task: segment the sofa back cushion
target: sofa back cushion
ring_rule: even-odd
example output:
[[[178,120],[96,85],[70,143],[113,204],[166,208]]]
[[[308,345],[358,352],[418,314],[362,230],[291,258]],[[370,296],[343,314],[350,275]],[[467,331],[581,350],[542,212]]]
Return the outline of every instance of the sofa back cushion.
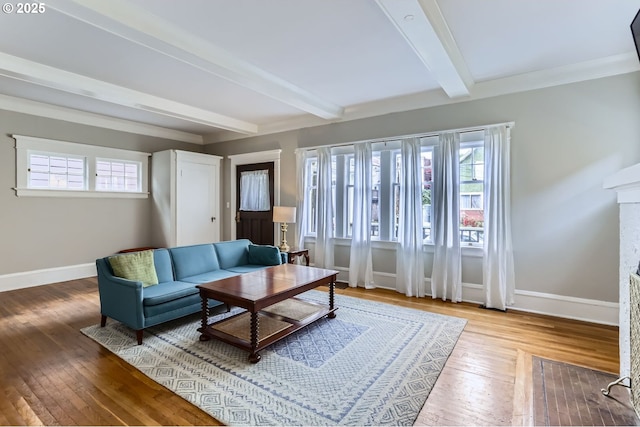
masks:
[[[171,258],[168,249],[155,249],[154,252],[154,260],[155,268],[159,283],[170,282],[175,281],[174,276]]]
[[[272,245],[258,245],[250,244],[248,250],[248,258],[249,264],[256,265],[263,265],[270,266],[279,265],[282,263],[282,259],[279,248]]]
[[[220,265],[214,248],[212,244],[204,244],[200,245],[195,245],[171,248],[169,249],[173,262],[176,279],[177,280],[211,271],[220,269]]]
[[[215,248],[222,269],[226,269],[237,266],[249,264],[248,257],[248,248],[251,243],[251,241],[247,239],[238,239],[238,240],[219,242],[212,244]]]

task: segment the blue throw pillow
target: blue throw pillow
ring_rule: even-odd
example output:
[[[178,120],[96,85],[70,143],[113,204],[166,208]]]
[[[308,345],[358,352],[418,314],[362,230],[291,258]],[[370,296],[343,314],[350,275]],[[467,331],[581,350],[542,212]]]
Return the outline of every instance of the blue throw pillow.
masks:
[[[249,264],[258,265],[266,265],[270,266],[275,265],[280,265],[282,261],[279,248],[275,246],[269,245],[258,245],[250,244],[248,248],[248,260]]]

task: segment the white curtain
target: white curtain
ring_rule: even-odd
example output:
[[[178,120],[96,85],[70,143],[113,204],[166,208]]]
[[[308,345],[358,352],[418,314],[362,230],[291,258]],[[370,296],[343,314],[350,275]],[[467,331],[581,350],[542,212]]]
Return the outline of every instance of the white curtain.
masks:
[[[349,272],[349,287],[356,287],[360,284],[366,288],[374,288],[372,263],[371,242],[372,188],[371,182],[372,154],[371,143],[359,143],[354,145],[354,174],[353,217]]]
[[[317,150],[318,156],[317,189],[317,214],[315,256],[315,266],[322,268],[334,268],[334,253],[333,240],[334,236],[333,217],[332,165],[331,162],[331,153],[329,147],[322,147]]]
[[[270,204],[269,185],[269,177],[268,170],[261,170],[257,171],[247,171],[241,173],[240,182],[240,210],[247,211],[269,211],[271,208]]]
[[[434,187],[432,191],[433,209],[433,215],[432,232],[434,244],[434,256],[431,282],[432,298],[441,298],[445,301],[448,297],[454,302],[462,301],[461,272],[460,222],[459,199],[459,134],[454,132],[440,134],[438,145],[434,148],[433,177]]]
[[[485,291],[485,307],[502,310],[514,303],[515,278],[511,234],[510,199],[510,130],[507,126],[502,125],[487,129],[485,135],[485,178],[484,199],[485,205],[483,275]]]
[[[422,186],[421,149],[419,140],[415,137],[402,140],[401,151],[401,164],[402,170],[400,186],[398,244],[396,268],[396,290],[408,296],[425,297],[423,245],[422,232]]]
[[[306,163],[308,156],[308,152],[305,150],[296,150],[296,165],[297,169],[296,178],[297,185],[296,202],[296,226],[297,248],[305,248],[305,243],[304,238],[308,233],[306,220],[309,215],[309,207],[304,201],[309,197],[306,193],[308,187],[307,180],[310,178],[306,176]]]

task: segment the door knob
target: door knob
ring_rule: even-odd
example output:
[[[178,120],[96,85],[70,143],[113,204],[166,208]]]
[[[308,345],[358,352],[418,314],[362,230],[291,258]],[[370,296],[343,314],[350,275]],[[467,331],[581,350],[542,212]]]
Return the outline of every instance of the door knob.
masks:
[[[238,224],[240,221],[240,211],[237,211],[235,219]]]

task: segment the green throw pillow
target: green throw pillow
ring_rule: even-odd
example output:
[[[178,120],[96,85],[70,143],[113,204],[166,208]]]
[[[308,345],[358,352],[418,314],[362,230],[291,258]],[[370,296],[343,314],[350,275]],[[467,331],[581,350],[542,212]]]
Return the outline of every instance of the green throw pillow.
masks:
[[[248,260],[250,264],[257,265],[266,265],[270,266],[275,265],[280,265],[282,261],[279,248],[271,245],[256,245],[250,244],[248,248],[249,251],[248,256]]]
[[[158,278],[156,273],[153,254],[153,250],[145,250],[147,251],[135,252],[122,255],[117,255],[109,257],[109,262],[114,272],[115,276],[131,280],[140,281],[146,287],[158,284]]]

